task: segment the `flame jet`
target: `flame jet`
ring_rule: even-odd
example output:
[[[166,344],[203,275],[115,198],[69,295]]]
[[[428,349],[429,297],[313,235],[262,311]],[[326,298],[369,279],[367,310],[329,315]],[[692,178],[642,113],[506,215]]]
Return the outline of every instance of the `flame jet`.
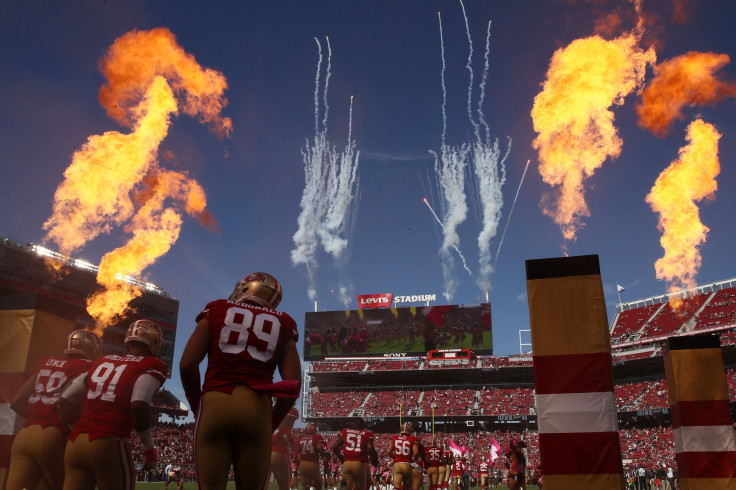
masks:
[[[597,36],[577,40],[554,52],[542,90],[535,98],[531,114],[535,131],[539,134],[533,141],[533,147],[539,151],[539,171],[544,181],[555,189],[543,196],[542,211],[557,223],[566,241],[574,241],[578,230],[584,226],[584,218],[591,215],[584,197],[584,182],[609,158],[614,159],[620,154],[622,142],[613,123],[614,117],[610,106],[623,104],[624,97],[642,85],[647,65],[656,62],[656,55],[653,49],[645,51],[638,47],[638,35],[628,34],[609,41]]]
[[[295,247],[291,252],[292,265],[305,264],[310,275],[309,299],[317,300],[317,293],[312,273],[318,266],[316,256],[320,246],[331,255],[337,266],[341,265],[348,247],[354,226],[355,212],[360,195],[358,170],[359,154],[352,136],[352,120],[353,98],[351,97],[347,145],[340,153],[329,142],[327,135],[328,104],[327,96],[331,71],[331,47],[327,38],[327,62],[323,95],[320,104],[320,83],[323,58],[321,42],[315,38],[318,49],[318,60],[315,81],[314,104],[315,133],[312,141],[307,140],[305,148],[301,152],[305,167],[305,185],[300,205],[301,212],[297,220],[298,228],[293,237]],[[347,286],[340,285],[339,289],[341,302],[347,307],[351,301]],[[324,109],[322,120],[320,116],[322,105]]]
[[[662,62],[654,67],[654,78],[642,92],[641,101],[636,107],[640,127],[650,130],[656,136],[663,137],[670,132],[675,121],[684,119],[683,109],[688,106],[713,105],[724,98],[736,96],[736,84],[721,80],[716,76],[717,72],[730,62],[729,56],[725,54],[689,52]]]
[[[136,276],[169,250],[179,235],[182,211],[196,217],[207,226],[213,225],[212,217],[206,210],[206,197],[202,187],[184,173],[160,169],[158,165],[158,148],[167,135],[172,116],[182,111],[208,125],[219,136],[229,136],[232,126],[230,119],[221,116],[220,112],[227,103],[223,93],[227,86],[224,76],[213,70],[201,68],[192,57],[177,45],[175,37],[168,29],[159,28],[148,31],[132,31],[116,39],[100,62],[100,69],[107,81],[100,90],[99,100],[111,117],[132,131],[127,134],[113,131],[91,136],[72,157],[72,163],[64,173],[65,179],[56,190],[52,216],[44,223],[45,241],[51,240],[58,245],[62,253],[70,255],[98,236],[125,224],[124,231],[134,235],[128,243],[102,257],[97,279],[105,289],[88,299],[88,311],[99,327],[114,321],[125,312],[131,299],[141,294],[140,290],[119,280],[127,276]]]
[[[673,162],[660,174],[646,199],[653,211],[659,215],[658,226],[662,234],[660,241],[665,255],[655,262],[656,275],[658,279],[666,281],[670,293],[697,287],[695,276],[701,265],[701,256],[698,247],[705,243],[709,228],[701,223],[697,202],[706,199],[714,199],[717,188],[716,178],[720,172],[720,165],[718,157],[718,142],[721,136],[713,125],[698,119],[690,124],[687,131],[688,145],[680,149],[679,158]],[[671,304],[676,311],[680,309],[683,299],[675,296]]]

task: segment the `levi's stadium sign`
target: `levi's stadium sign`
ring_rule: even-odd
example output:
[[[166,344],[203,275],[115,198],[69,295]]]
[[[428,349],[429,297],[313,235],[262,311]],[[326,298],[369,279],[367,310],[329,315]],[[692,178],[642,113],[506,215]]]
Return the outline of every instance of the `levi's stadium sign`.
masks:
[[[358,299],[359,309],[368,308],[390,308],[392,305],[392,300],[395,304],[404,303],[412,303],[423,302],[427,303],[432,301],[436,301],[436,294],[428,294],[401,296],[395,296],[391,293],[381,293],[383,294],[361,295],[356,296]]]
[[[393,295],[392,293],[381,293],[383,294],[361,295],[356,296],[358,299],[359,309],[368,308],[390,308],[391,306]]]

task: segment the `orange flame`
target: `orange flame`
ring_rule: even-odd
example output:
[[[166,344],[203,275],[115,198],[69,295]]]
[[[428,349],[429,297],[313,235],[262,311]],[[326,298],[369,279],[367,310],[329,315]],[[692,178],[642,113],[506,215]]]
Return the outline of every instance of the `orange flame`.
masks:
[[[217,226],[206,208],[206,195],[201,186],[183,172],[176,172],[159,168],[157,158],[159,146],[168,133],[171,115],[178,115],[180,101],[182,111],[211,126],[218,135],[228,136],[232,128],[230,118],[223,118],[219,113],[227,102],[222,93],[228,87],[223,75],[213,70],[203,69],[177,45],[174,35],[164,27],[149,31],[133,31],[118,38],[99,64],[108,81],[100,90],[100,100],[110,116],[133,130],[128,135],[115,131],[90,136],[81,149],[74,153],[71,164],[65,172],[65,179],[55,193],[53,214],[44,224],[47,240],[55,241],[63,254],[69,255],[100,234],[109,233],[113,228],[125,225],[124,232],[134,235],[127,244],[105,255],[101,261],[97,280],[105,289],[88,298],[87,310],[100,327],[125,313],[130,301],[142,293],[139,289],[121,278],[138,276],[168,250],[178,238],[182,221],[180,209],[195,217],[211,229]],[[165,207],[168,199],[174,206]]]
[[[228,100],[223,95],[228,86],[224,76],[219,71],[201,67],[192,55],[188,54],[177,44],[176,37],[168,29],[161,27],[146,31],[133,30],[116,39],[99,65],[100,70],[107,79],[107,83],[102,86],[99,93],[99,100],[109,116],[124,126],[132,127],[137,119],[137,114],[129,112],[157,76],[164,76],[169,82],[173,91],[182,101],[181,111],[192,117],[198,116],[201,122],[209,124],[214,132],[221,136],[229,136],[232,130],[231,120],[220,115]]]
[[[636,108],[639,119],[639,125],[661,138],[671,130],[675,120],[683,120],[682,108],[689,106],[713,104],[728,96],[736,96],[736,84],[719,80],[714,74],[730,62],[729,56],[725,54],[690,52],[661,63],[654,68],[655,77],[642,93],[641,102]]]
[[[713,126],[698,119],[689,125],[687,133],[688,145],[680,149],[679,158],[660,174],[646,199],[653,211],[659,214],[658,227],[662,233],[660,241],[665,255],[655,262],[656,277],[667,282],[668,292],[674,293],[697,286],[695,277],[701,265],[701,257],[698,247],[705,242],[709,228],[701,223],[696,202],[705,199],[714,199],[717,188],[716,178],[721,171],[718,156],[718,142],[721,136]],[[682,299],[679,295],[671,300],[671,306],[677,311],[682,307]]]
[[[534,148],[538,149],[540,162],[539,171],[544,181],[557,189],[542,198],[543,213],[553,218],[560,227],[565,240],[575,241],[578,230],[584,225],[584,218],[591,215],[584,197],[584,181],[601,167],[606,158],[615,158],[620,154],[622,143],[613,124],[612,105],[621,105],[626,95],[642,85],[647,65],[656,62],[656,53],[651,49],[644,51],[637,46],[638,37],[632,33],[609,41],[597,36],[576,40],[566,47],[556,51],[552,57],[542,91],[536,96],[531,114],[537,136],[533,142]]]

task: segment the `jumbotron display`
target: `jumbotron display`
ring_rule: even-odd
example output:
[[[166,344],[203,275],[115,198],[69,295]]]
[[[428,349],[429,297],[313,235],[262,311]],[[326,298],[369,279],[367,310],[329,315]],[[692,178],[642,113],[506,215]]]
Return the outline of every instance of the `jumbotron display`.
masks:
[[[306,312],[305,320],[304,360],[309,361],[340,357],[413,356],[422,356],[432,349],[471,349],[475,354],[488,355],[493,354],[491,307],[490,302],[473,305],[450,305],[351,310],[320,312]]]

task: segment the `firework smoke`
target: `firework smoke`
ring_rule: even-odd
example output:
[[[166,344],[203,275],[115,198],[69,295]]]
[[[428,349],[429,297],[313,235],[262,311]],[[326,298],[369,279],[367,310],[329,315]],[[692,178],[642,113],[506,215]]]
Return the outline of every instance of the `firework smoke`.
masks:
[[[304,263],[309,270],[311,283],[308,293],[310,300],[317,300],[317,294],[312,275],[318,265],[317,254],[320,246],[331,255],[336,264],[340,267],[349,244],[349,238],[352,232],[359,193],[358,163],[359,157],[355,142],[352,138],[352,116],[353,100],[351,96],[347,144],[342,152],[338,152],[329,142],[327,136],[327,126],[328,114],[327,93],[331,74],[331,47],[327,38],[327,63],[323,96],[320,104],[320,78],[323,59],[321,42],[315,38],[318,50],[317,72],[315,82],[314,103],[315,133],[311,143],[308,139],[301,155],[305,165],[305,185],[300,206],[301,212],[297,220],[298,228],[293,237],[295,247],[290,254],[293,265]],[[342,293],[347,287],[341,286],[341,298],[346,307],[350,300],[346,292]],[[320,123],[320,106],[324,107],[323,116]]]

